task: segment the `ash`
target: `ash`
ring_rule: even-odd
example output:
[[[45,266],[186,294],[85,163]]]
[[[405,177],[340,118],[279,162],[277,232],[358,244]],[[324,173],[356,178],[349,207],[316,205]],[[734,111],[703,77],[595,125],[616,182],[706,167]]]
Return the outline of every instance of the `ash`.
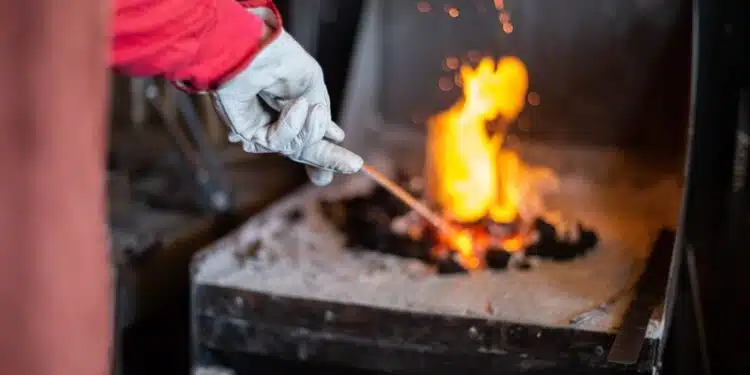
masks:
[[[318,203],[322,200],[337,200],[370,193],[376,187],[365,175],[344,178],[325,188],[308,187],[289,196],[206,250],[195,264],[194,282],[256,291],[270,294],[364,305],[387,309],[483,318],[549,326],[567,326],[585,330],[613,332],[621,320],[658,230],[664,226],[675,226],[681,192],[681,174],[652,171],[614,150],[548,148],[541,146],[527,146],[523,153],[526,160],[541,157],[560,177],[560,198],[552,202],[559,211],[595,229],[599,236],[597,248],[585,255],[566,262],[535,260],[533,269],[528,271],[511,268],[501,271],[488,270],[470,274],[438,275],[435,269],[419,260],[345,248],[346,238],[323,216]],[[660,337],[662,328],[661,317],[655,315],[649,326],[647,337]],[[393,171],[388,159],[367,159],[382,171]]]

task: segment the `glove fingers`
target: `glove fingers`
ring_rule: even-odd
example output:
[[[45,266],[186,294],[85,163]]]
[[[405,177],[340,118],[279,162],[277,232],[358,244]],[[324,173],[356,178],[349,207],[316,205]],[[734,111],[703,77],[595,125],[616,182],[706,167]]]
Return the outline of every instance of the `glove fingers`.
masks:
[[[230,132],[228,139],[230,143],[242,143],[241,145],[244,151],[254,153],[270,153],[275,152],[255,142],[244,142],[243,137],[235,133]]]
[[[331,171],[307,165],[306,167],[306,171],[310,180],[314,185],[319,186],[324,186],[329,184],[333,181],[334,173]]]
[[[305,147],[323,139],[329,124],[324,107],[318,105],[310,107],[304,98],[300,98],[285,109],[276,123],[269,125],[267,129],[260,131],[265,132],[265,136],[261,142],[268,148],[276,151],[282,154],[293,158],[298,157]]]
[[[260,131],[263,135],[258,137],[258,140],[268,148],[275,150],[283,154],[288,155],[299,149],[297,138],[305,137],[309,130],[304,128],[308,127],[308,117],[309,106],[305,99],[300,99],[287,106],[283,109],[277,122],[266,126]]]
[[[327,88],[321,77],[313,77],[308,75],[302,77],[296,82],[292,82],[284,80],[279,80],[264,89],[258,95],[268,106],[279,111],[301,98],[305,99],[312,105],[323,105],[327,108],[330,108],[330,98],[328,94]],[[301,66],[300,70],[306,69]]]
[[[363,166],[363,161],[361,157],[350,151],[340,146],[325,140],[321,140],[310,145],[304,149],[299,158],[302,162],[328,170],[348,174],[357,172]]]
[[[306,131],[300,126],[307,121],[307,125],[312,125],[309,137],[304,134],[296,138],[302,140],[316,140],[325,138],[337,143],[343,141],[345,137],[345,133],[342,128],[330,120],[330,113],[328,107],[322,104],[311,104],[303,97],[285,106],[280,115],[280,125],[286,122],[293,126],[279,126],[279,133],[284,133],[278,135],[278,143],[285,144],[294,140],[291,136],[296,129],[299,133]],[[301,110],[297,108],[303,106],[303,103],[309,107],[307,119],[301,118]],[[323,130],[323,135],[317,136],[317,130]]]
[[[214,101],[214,105],[219,115],[223,117],[231,131],[229,137],[229,141],[234,143],[242,141],[247,142],[251,141],[255,137],[257,130],[263,129],[271,120],[270,114],[265,111],[259,98],[255,97],[250,99],[240,100],[232,98],[225,98],[221,96],[217,96]]]
[[[296,150],[299,154],[307,146],[322,140],[325,136],[330,123],[329,114],[324,106],[320,105],[310,105],[303,129],[299,135],[295,140],[298,143],[294,146],[297,146]],[[304,100],[302,97],[300,100]]]
[[[336,143],[342,142],[344,140],[345,136],[343,129],[333,122],[330,122],[325,132],[325,138],[326,138]]]
[[[314,104],[303,97],[298,99],[295,103],[302,101],[310,105],[306,121],[306,129],[302,129],[304,133],[297,138],[305,145],[312,143],[325,138],[336,143],[343,141],[345,137],[344,131],[336,124],[331,119],[330,110],[325,104]]]
[[[277,153],[275,152],[277,151],[271,150],[255,142],[243,142],[242,147],[245,152],[252,153]]]

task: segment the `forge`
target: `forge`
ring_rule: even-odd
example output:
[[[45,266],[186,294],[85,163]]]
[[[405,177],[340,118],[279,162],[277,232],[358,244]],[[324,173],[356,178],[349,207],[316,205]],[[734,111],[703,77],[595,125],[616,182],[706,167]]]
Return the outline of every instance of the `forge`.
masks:
[[[326,188],[306,187],[285,198],[209,248],[195,262],[193,271],[195,330],[200,344],[215,351],[261,353],[338,362],[369,369],[422,372],[456,370],[480,373],[488,367],[524,370],[579,366],[644,372],[652,370],[664,326],[663,299],[682,189],[689,75],[685,2],[674,0],[651,5],[613,0],[586,5],[528,0],[521,2],[370,1],[365,9],[341,122],[347,128],[347,145],[361,154],[367,162],[426,204],[446,222],[449,229],[434,227],[364,174],[343,177]],[[617,348],[617,334],[636,330],[642,337]],[[616,361],[612,351],[632,353]]]

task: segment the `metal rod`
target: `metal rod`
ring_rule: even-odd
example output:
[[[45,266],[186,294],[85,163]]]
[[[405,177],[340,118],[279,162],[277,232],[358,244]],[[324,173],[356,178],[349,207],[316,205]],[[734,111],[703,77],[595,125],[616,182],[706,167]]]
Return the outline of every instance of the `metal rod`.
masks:
[[[435,213],[422,203],[416,199],[394,182],[367,164],[363,164],[362,170],[369,176],[384,188],[398,198],[404,203],[418,213],[431,224],[441,231],[448,232],[452,231],[451,227],[448,222]]]

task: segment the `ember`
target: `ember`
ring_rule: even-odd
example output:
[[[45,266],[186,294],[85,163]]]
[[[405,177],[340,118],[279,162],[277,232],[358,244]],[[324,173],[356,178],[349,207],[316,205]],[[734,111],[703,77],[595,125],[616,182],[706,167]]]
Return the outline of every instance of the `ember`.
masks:
[[[419,259],[435,266],[440,273],[455,273],[470,270],[459,261],[454,249],[446,246],[438,231],[426,225],[419,216],[412,212],[401,202],[384,189],[378,187],[371,194],[337,201],[322,201],[320,205],[325,216],[345,234],[348,241],[347,248],[378,251],[399,256]],[[522,238],[518,234],[518,222],[511,224],[498,224],[486,219],[461,226],[465,232],[471,234],[474,241],[481,240],[486,249],[482,255],[481,264],[492,269],[504,269],[511,265],[521,269],[529,269],[535,257],[560,261],[569,260],[587,253],[598,243],[598,237],[594,232],[577,223],[570,230],[567,235],[545,220],[539,218],[528,227],[527,243],[521,248],[514,238]],[[421,196],[423,192],[402,175],[398,180],[416,196]],[[507,249],[502,246],[509,243],[515,247]],[[493,238],[503,238],[508,240],[498,242]]]

